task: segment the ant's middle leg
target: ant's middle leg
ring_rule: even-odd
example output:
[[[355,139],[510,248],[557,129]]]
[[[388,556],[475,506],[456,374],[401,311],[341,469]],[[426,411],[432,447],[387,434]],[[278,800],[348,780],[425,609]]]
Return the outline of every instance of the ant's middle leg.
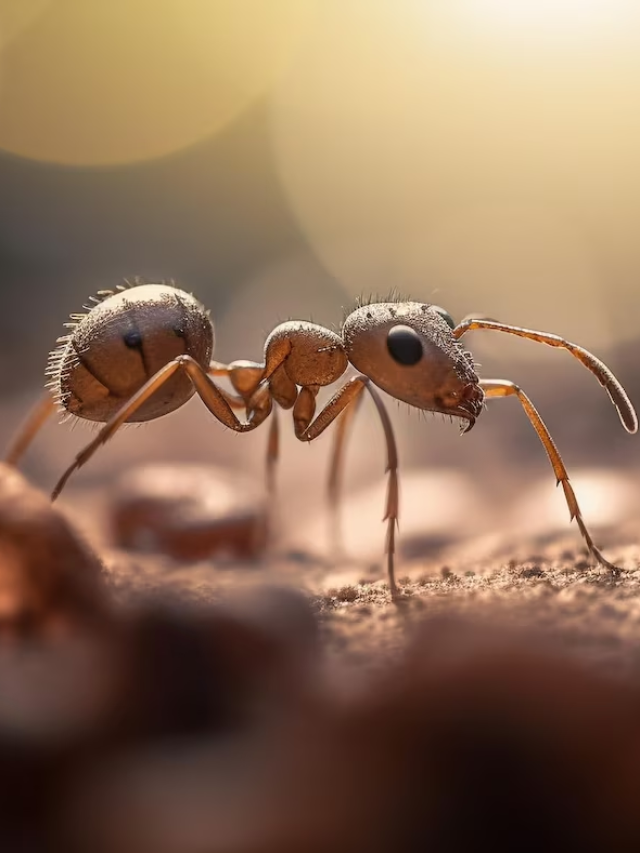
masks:
[[[374,402],[384,430],[386,440],[388,484],[385,513],[383,519],[387,524],[387,537],[386,541],[387,567],[391,595],[394,600],[398,598],[398,590],[395,579],[394,561],[395,547],[395,534],[399,514],[398,455],[392,425],[382,399],[367,377],[361,374],[352,378],[339,389],[314,419],[318,386],[302,387],[293,412],[296,437],[302,441],[311,441],[318,437],[335,419],[357,400],[366,388]]]
[[[199,364],[188,355],[181,355],[164,366],[139,389],[99,431],[94,438],[76,457],[74,461],[66,470],[58,482],[52,494],[52,500],[56,499],[73,472],[79,469],[91,458],[98,448],[107,442],[123,424],[129,420],[141,406],[169,380],[177,371],[183,371],[192,382],[196,392],[209,411],[224,425],[237,432],[247,432],[253,430],[258,424],[241,422],[234,413],[228,397],[213,381]]]

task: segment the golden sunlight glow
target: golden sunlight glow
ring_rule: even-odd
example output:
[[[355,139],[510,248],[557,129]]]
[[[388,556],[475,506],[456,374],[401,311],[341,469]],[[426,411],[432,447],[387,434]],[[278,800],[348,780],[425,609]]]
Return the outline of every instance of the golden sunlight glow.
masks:
[[[273,95],[273,137],[281,178],[301,228],[328,269],[354,293],[385,293],[395,286],[417,298],[442,301],[458,316],[474,309],[529,324],[544,323],[551,308],[559,329],[569,336],[587,332],[593,345],[608,343],[614,330],[604,322],[598,294],[607,294],[608,304],[616,303],[616,287],[627,286],[607,266],[610,256],[635,267],[640,264],[640,245],[634,225],[640,220],[640,34],[630,23],[636,15],[622,0],[571,0],[378,0],[326,0],[316,25]],[[545,11],[544,30],[554,22],[573,34],[569,9],[574,7],[574,23],[610,22],[570,45],[544,37],[536,41],[526,24]],[[617,337],[636,335],[636,318],[622,312],[614,332]],[[527,42],[506,35],[517,13]]]
[[[5,46],[31,26],[53,0],[0,0],[0,48]]]
[[[535,39],[542,33],[566,35],[570,33],[580,38],[589,33],[597,36],[603,34],[603,29],[624,28],[635,13],[633,0],[451,0],[450,9],[461,18],[466,17],[482,29],[495,31],[503,29],[513,34],[514,30],[527,33]]]
[[[0,148],[25,157],[74,165],[103,165],[132,162],[165,156],[195,143],[225,127],[272,85],[287,63],[305,27],[312,0],[68,0],[55,0],[2,51],[3,86],[0,95]],[[14,0],[5,8],[12,13],[11,20],[18,24],[34,0]]]

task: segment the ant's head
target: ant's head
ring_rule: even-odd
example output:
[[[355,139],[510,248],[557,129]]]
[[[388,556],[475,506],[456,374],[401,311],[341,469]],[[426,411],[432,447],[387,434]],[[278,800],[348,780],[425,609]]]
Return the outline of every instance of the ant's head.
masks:
[[[365,305],[356,309],[345,320],[342,333],[349,361],[376,385],[393,397],[419,409],[450,415],[467,421],[466,431],[470,430],[482,409],[484,396],[479,384],[471,354],[464,351],[452,333],[454,323],[450,315],[438,306],[412,302],[396,302]]]

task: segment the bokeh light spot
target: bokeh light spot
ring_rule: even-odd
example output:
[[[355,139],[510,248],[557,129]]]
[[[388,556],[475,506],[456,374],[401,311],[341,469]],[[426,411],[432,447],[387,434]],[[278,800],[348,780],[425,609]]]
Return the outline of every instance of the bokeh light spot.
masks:
[[[0,0],[0,50],[34,24],[38,18],[50,4],[53,0]]]
[[[308,0],[152,0],[111,0],[97,3],[84,0],[57,0],[4,53],[4,85],[0,100],[0,148],[25,157],[74,165],[103,165],[152,159],[180,150],[223,128],[268,88],[285,66],[306,24],[311,4]]]
[[[632,0],[449,0],[448,13],[486,35],[512,39],[516,37],[531,41],[542,37],[574,41],[586,38],[602,38],[606,33],[624,31],[631,21],[638,21],[638,10]]]
[[[611,4],[619,13],[608,28],[581,40],[570,26],[575,49],[568,54],[562,42],[536,41],[532,29],[526,50],[514,39],[470,38],[470,14],[482,3],[398,0],[369,4],[361,0],[328,1],[296,60],[273,93],[272,130],[280,173],[292,207],[308,239],[327,267],[355,293],[386,293],[392,288],[447,305],[452,312],[492,311],[527,324],[555,322],[565,334],[575,334],[594,348],[616,337],[635,336],[635,322],[629,312],[615,312],[636,285],[617,271],[623,263],[640,275],[640,247],[630,226],[640,213],[640,29],[634,26],[638,16],[622,2]],[[487,29],[491,24],[490,1],[485,9]],[[443,243],[433,236],[447,233]],[[552,293],[554,306],[544,299]]]

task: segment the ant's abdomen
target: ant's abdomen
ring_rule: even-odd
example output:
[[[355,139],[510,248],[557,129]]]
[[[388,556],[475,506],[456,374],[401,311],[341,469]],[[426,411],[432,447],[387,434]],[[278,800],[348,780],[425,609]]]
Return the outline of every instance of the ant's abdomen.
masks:
[[[143,284],[106,296],[83,315],[74,315],[70,333],[60,340],[60,347],[51,354],[48,371],[51,389],[64,409],[82,418],[102,422],[106,421],[159,370],[181,355],[188,355],[207,369],[213,352],[214,338],[212,325],[205,309],[193,296],[169,285]],[[185,403],[194,393],[193,385],[182,372],[177,372],[135,412],[134,422],[146,421],[175,410]]]

